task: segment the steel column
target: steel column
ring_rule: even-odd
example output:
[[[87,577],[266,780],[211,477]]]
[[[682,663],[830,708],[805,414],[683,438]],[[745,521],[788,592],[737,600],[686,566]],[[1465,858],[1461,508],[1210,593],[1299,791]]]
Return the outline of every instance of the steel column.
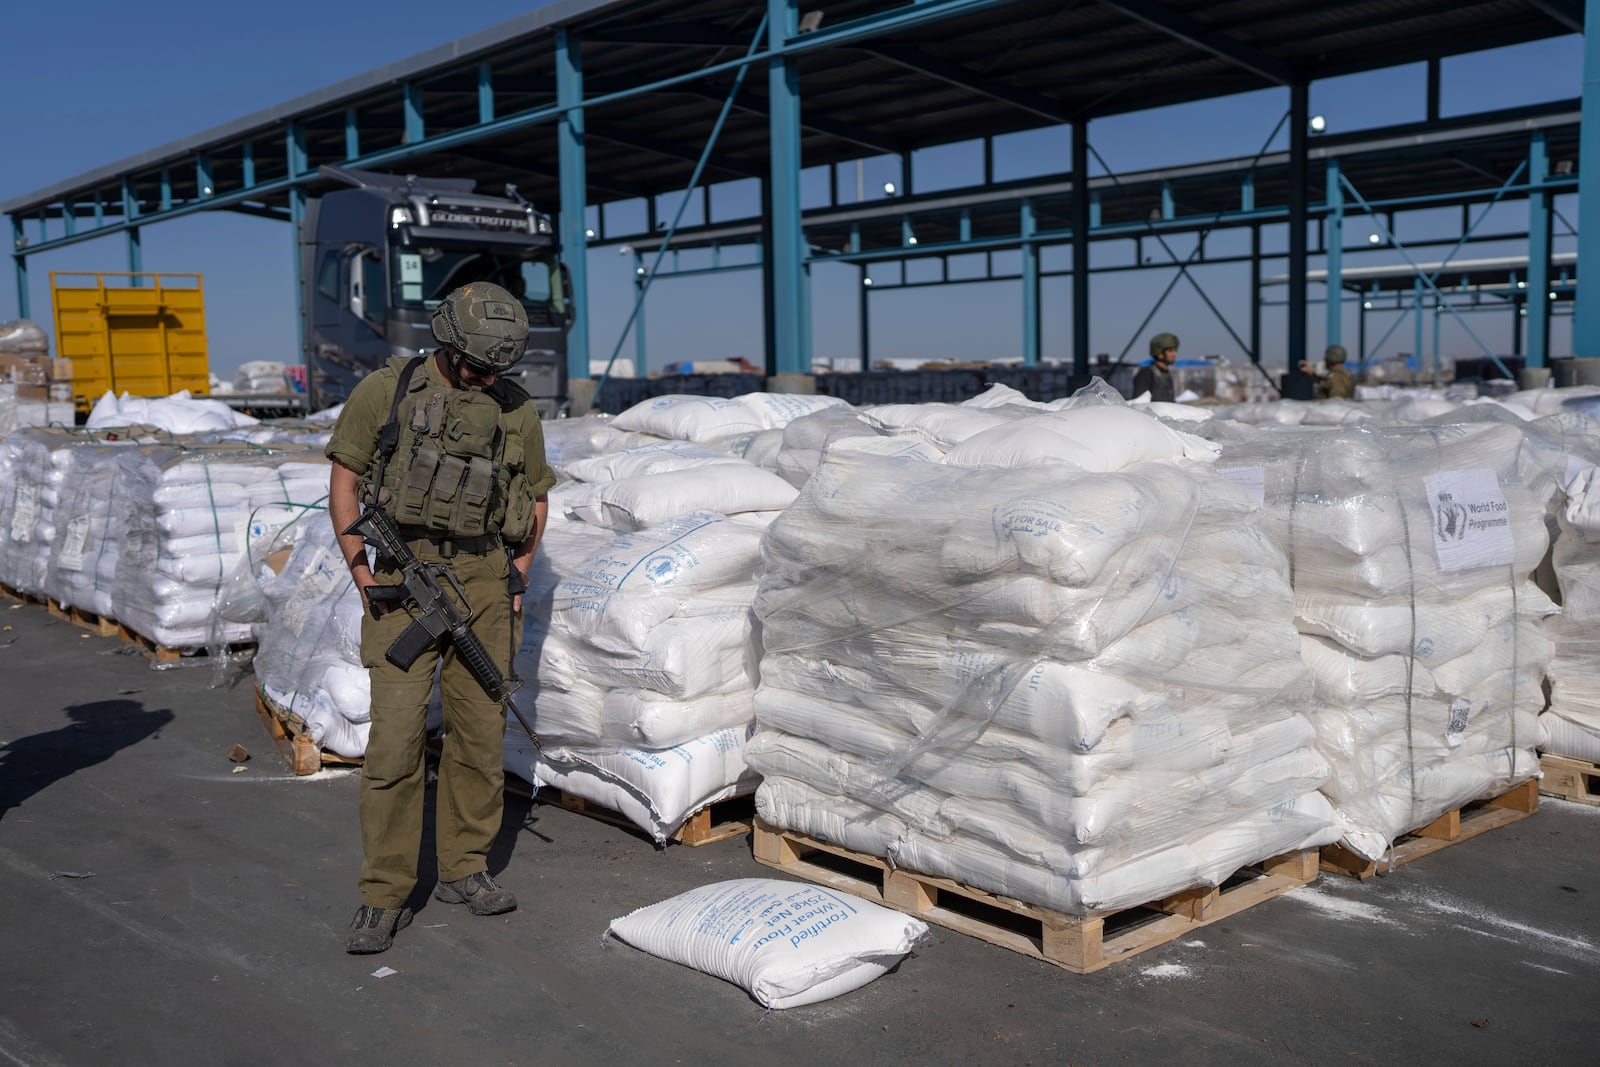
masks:
[[[1090,361],[1090,261],[1091,197],[1088,178],[1088,158],[1089,122],[1081,121],[1073,128],[1071,156],[1073,191],[1071,227],[1072,233],[1072,345],[1073,375],[1081,378],[1088,376]]]
[[[1307,191],[1308,90],[1306,84],[1294,84],[1290,89],[1288,192],[1288,322],[1284,397],[1296,399],[1310,399],[1313,395],[1312,380],[1299,370],[1299,362],[1307,357]]]
[[[403,85],[403,111],[404,115],[403,144],[415,144],[424,140],[426,135],[422,104],[422,91],[419,84],[408,82]]]
[[[14,216],[10,218],[13,241],[13,253],[17,291],[18,314],[20,318],[30,318],[29,301],[28,274],[25,251],[26,241],[22,221]]]
[[[1541,189],[1529,194],[1528,267],[1527,277],[1528,313],[1525,356],[1527,367],[1544,367],[1549,357],[1549,330],[1551,303],[1549,296],[1549,274],[1552,234],[1551,194]],[[1544,131],[1536,131],[1531,136],[1528,169],[1529,185],[1541,185],[1548,175],[1548,159]]]
[[[1258,224],[1251,226],[1250,278],[1250,359],[1259,366],[1260,360],[1261,320],[1261,228]]]
[[[488,123],[494,121],[494,97],[491,65],[486,62],[478,64],[478,103],[479,123]],[[563,51],[562,43],[566,36],[566,29],[558,29],[558,51]],[[558,101],[560,97],[558,85]],[[558,83],[560,78],[558,72]]]
[[[1593,265],[1600,264],[1600,95],[1600,0],[1586,0],[1585,9],[1584,64],[1579,151],[1579,215],[1578,260],[1591,266],[1578,276],[1574,302],[1573,347],[1575,355],[1592,358],[1600,357],[1600,270]]]
[[[801,113],[798,64],[794,58],[784,56],[773,59],[769,65],[771,221],[773,252],[768,268],[772,278],[773,304],[773,350],[768,353],[769,374],[802,374],[810,372],[810,353],[804,349],[805,331],[801,324],[804,306],[802,262],[805,256],[800,193],[801,148],[800,123]],[[797,0],[768,0],[770,50],[779,51],[797,32]]]
[[[170,210],[173,203],[169,168],[162,168],[160,172],[160,203],[162,211]],[[69,224],[69,234],[71,229]]]
[[[143,280],[136,275],[142,271],[142,239],[138,226],[132,224],[139,214],[136,195],[130,178],[124,176],[122,183],[123,218],[127,227],[125,231],[128,271],[136,276],[130,279],[130,286],[140,287]]]
[[[1023,199],[1020,214],[1022,274],[1022,359],[1025,366],[1038,365],[1040,352],[1039,271],[1039,248],[1033,239],[1037,228],[1032,200]]]
[[[345,109],[344,124],[345,159],[352,160],[359,158],[360,154],[360,146],[359,129],[357,109],[352,106]]]
[[[1331,158],[1326,165],[1326,197],[1327,213],[1325,217],[1324,238],[1327,277],[1325,298],[1326,324],[1326,344],[1330,346],[1340,344],[1342,335],[1342,301],[1343,201],[1343,192],[1339,179],[1339,163]]]
[[[636,354],[635,376],[646,376],[647,366],[647,348],[645,306],[647,294],[646,275],[642,257],[639,253],[635,251],[635,279],[637,310],[633,324]]]
[[[249,189],[256,184],[255,164],[252,143],[246,142],[242,147],[242,155],[241,162],[243,187]]]
[[[1441,62],[1437,57],[1427,60],[1426,71],[1426,120],[1431,123],[1436,121],[1440,118],[1441,96],[1441,80],[1440,76]]]
[[[590,377],[590,345],[588,317],[586,200],[587,192],[585,129],[585,112],[580,106],[583,96],[583,79],[580,46],[565,29],[557,29],[555,58],[558,102],[566,109],[557,125],[560,196],[560,234],[563,259],[567,266],[573,290],[573,324],[567,340],[567,367],[569,379]],[[636,372],[642,375],[645,369],[641,363]]]
[[[309,368],[307,313],[302,294],[303,280],[302,250],[306,197],[302,186],[292,185],[287,191],[289,201],[291,226],[292,280],[296,315],[297,337],[302,355],[302,362]],[[292,121],[287,124],[285,135],[286,165],[289,179],[293,181],[307,166],[307,155],[304,131],[300,123]]]
[[[212,162],[209,156],[203,153],[197,156],[196,166],[197,198],[203,199],[211,197],[215,192]]]
[[[864,372],[870,369],[870,306],[869,301],[871,289],[868,266],[862,265],[860,272],[860,279],[858,301],[858,320],[860,363],[860,370]]]
[[[1424,366],[1424,305],[1423,301],[1424,287],[1420,273],[1414,280],[1413,310],[1414,314],[1414,335],[1413,358],[1416,369]],[[1437,379],[1437,367],[1433,378]]]

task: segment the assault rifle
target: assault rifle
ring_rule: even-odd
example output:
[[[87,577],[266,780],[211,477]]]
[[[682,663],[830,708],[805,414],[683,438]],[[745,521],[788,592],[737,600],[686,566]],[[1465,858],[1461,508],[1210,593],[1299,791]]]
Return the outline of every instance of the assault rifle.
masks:
[[[417,610],[414,620],[385,653],[386,660],[406,671],[431,644],[447,636],[464,664],[485,693],[513,713],[536,747],[543,747],[538,736],[511,698],[516,687],[504,676],[470,626],[473,613],[464,590],[448,565],[424,563],[417,557],[390,516],[380,507],[369,507],[343,534],[358,534],[398,565],[403,574],[400,584],[368,586],[366,593],[374,618],[379,616],[379,605],[389,605],[393,610],[411,602]]]

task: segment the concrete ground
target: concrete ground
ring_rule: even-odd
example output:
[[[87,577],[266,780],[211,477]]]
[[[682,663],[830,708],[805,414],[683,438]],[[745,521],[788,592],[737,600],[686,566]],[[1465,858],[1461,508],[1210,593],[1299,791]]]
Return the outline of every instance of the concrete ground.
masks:
[[[156,672],[106,639],[0,599],[0,901],[0,1060],[17,1064],[268,1064],[292,1061],[471,1064],[778,1063],[1220,1063],[1593,1062],[1600,1040],[1600,810],[1547,800],[1539,814],[1364,884],[1331,877],[1091,976],[1078,976],[942,929],[893,973],[859,991],[814,1007],[767,1013],[734,986],[601,939],[609,919],[706,881],[771,873],[751,859],[747,839],[657,851],[642,838],[552,806],[511,802],[493,867],[523,902],[519,912],[487,920],[431,903],[386,955],[354,958],[341,951],[343,930],[356,906],[356,779],[346,771],[297,780],[282,771],[256,717],[249,688],[212,689],[207,668]],[[237,742],[255,754],[237,775],[224,754]]]

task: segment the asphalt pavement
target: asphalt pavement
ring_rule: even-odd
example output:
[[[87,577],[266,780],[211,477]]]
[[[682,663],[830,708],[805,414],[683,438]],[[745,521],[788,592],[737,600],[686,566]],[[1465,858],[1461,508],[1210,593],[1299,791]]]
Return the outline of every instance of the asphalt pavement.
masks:
[[[342,952],[343,931],[357,905],[357,780],[349,770],[296,779],[280,765],[256,715],[249,682],[217,689],[207,666],[156,672],[112,638],[93,636],[35,607],[0,603],[0,1042],[0,1061],[24,1065],[263,1064],[310,1062],[482,1064],[781,1063],[963,1064],[1593,1062],[1600,1042],[1600,810],[1546,798],[1538,814],[1364,883],[1331,876],[1105,970],[1082,977],[940,928],[893,972],[857,992],[811,1007],[768,1013],[735,986],[603,939],[608,920],[710,880],[775,874],[752,859],[748,839],[658,850],[642,837],[553,806],[511,799],[491,869],[522,901],[518,912],[487,919],[428,902],[387,954],[355,958]],[[226,753],[237,743],[254,755],[237,774]]]

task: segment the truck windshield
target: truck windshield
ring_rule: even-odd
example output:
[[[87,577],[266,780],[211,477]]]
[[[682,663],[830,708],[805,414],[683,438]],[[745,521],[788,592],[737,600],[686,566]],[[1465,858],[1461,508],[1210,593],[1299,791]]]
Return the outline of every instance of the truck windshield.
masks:
[[[561,323],[566,313],[565,296],[557,260],[552,254],[530,253],[526,255],[486,249],[444,249],[429,247],[399,247],[394,250],[395,261],[393,271],[395,305],[401,307],[433,311],[450,291],[471,281],[489,281],[501,285],[518,297],[528,312],[531,326],[555,326]]]

